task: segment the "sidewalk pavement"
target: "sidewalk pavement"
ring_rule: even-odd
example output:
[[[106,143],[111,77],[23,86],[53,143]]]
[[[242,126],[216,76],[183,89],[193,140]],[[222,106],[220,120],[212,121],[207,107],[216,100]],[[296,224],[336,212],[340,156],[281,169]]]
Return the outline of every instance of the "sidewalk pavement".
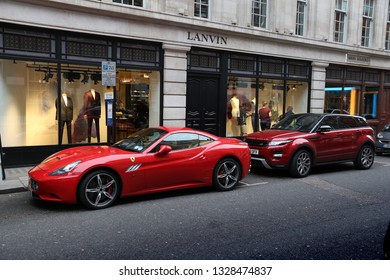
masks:
[[[11,168],[5,169],[5,173],[6,179],[2,181],[2,173],[0,168],[0,195],[4,194],[27,191],[28,179],[28,171],[33,167],[31,166],[32,167],[27,167]]]

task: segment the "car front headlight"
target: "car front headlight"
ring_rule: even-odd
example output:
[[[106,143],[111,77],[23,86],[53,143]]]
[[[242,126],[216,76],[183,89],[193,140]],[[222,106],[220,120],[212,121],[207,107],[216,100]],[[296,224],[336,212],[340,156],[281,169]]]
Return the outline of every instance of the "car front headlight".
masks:
[[[269,144],[269,146],[279,146],[287,144],[293,141],[291,140],[272,140]]]
[[[74,169],[81,161],[82,160],[78,160],[78,161],[73,162],[65,166],[50,173],[51,177],[52,176],[60,175],[68,173]]]
[[[380,131],[377,135],[377,138],[381,139],[382,137],[383,139],[383,135]]]

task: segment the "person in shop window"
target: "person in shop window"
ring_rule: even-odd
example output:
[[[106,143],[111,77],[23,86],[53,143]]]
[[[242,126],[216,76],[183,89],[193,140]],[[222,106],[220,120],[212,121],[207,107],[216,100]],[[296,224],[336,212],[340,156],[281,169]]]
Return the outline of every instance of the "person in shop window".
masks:
[[[136,105],[135,128],[145,128],[148,126],[149,110],[148,106],[145,102],[141,101],[139,101]]]
[[[271,110],[268,106],[268,104],[265,100],[262,104],[262,108],[260,108],[259,112],[260,124],[261,130],[265,130],[270,129],[272,113],[271,114]]]
[[[284,113],[286,114],[284,114],[279,117],[279,121],[289,116],[294,114],[293,109],[293,107],[292,106],[288,106],[287,109],[288,110]]]

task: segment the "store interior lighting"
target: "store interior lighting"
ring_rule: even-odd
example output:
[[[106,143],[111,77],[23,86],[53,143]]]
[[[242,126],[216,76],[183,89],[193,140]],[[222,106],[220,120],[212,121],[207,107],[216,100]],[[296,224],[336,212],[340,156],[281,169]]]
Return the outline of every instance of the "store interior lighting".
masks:
[[[50,70],[49,68],[47,72],[46,70],[43,80],[42,78],[42,82],[46,82],[45,83],[49,82],[49,79],[53,77],[53,75],[50,71]]]
[[[94,82],[95,86],[96,85],[100,82],[98,81],[101,81],[101,74],[99,73],[95,73],[97,74],[91,74],[91,78]]]
[[[86,71],[83,75],[83,79],[80,81],[84,84],[88,83],[89,79],[89,76],[87,72]]]

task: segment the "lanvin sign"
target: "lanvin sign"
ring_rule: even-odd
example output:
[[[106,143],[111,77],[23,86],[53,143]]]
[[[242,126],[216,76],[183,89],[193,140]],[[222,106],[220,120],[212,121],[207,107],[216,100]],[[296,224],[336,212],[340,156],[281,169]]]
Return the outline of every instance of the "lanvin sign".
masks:
[[[191,41],[195,41],[197,42],[213,44],[218,45],[227,45],[228,39],[227,37],[216,35],[209,34],[203,33],[194,33],[189,31],[188,33],[187,31],[187,39]]]

